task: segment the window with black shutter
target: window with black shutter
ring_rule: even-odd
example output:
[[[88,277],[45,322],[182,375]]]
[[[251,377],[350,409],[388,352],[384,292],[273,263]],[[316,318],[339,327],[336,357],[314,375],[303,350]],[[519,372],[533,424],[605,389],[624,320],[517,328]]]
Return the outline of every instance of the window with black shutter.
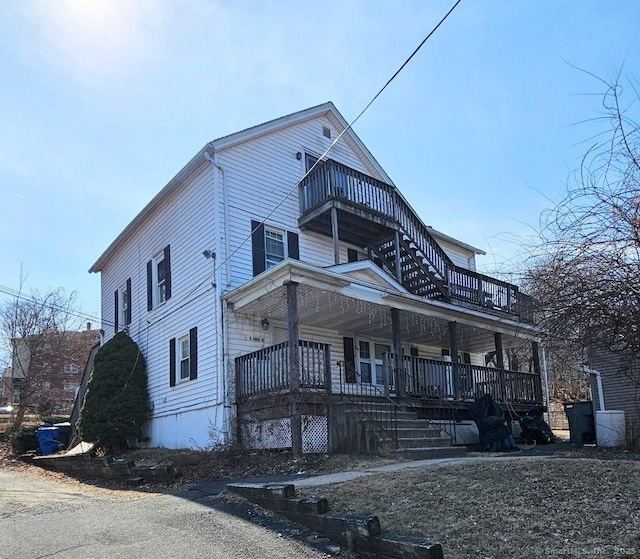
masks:
[[[170,253],[170,245],[167,245],[164,249],[151,260],[147,262],[147,309],[150,310],[167,300],[171,298],[172,292],[171,262]]]
[[[297,233],[268,226],[252,219],[251,224],[253,276],[255,276],[261,273],[267,269],[277,265],[286,258],[299,259],[299,238]]]

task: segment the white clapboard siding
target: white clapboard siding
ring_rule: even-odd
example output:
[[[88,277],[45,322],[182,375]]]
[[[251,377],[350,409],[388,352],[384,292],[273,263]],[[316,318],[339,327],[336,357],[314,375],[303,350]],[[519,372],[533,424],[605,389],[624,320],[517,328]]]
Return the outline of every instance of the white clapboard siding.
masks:
[[[321,117],[249,141],[219,152],[219,160],[224,170],[227,193],[227,225],[229,233],[229,249],[236,252],[231,261],[232,278],[229,287],[236,287],[253,278],[251,251],[251,220],[265,220],[268,225],[300,233],[297,222],[300,213],[297,183],[305,173],[305,162],[296,158],[297,152],[311,151],[315,153],[322,153],[331,141],[322,135],[322,126],[332,126],[328,119]],[[332,239],[318,235],[301,233],[299,239],[301,261],[320,266],[334,265]],[[342,139],[331,151],[329,157],[365,173],[371,172]],[[342,260],[346,261],[347,247],[342,246]]]
[[[456,265],[466,269],[475,270],[476,269],[475,262],[475,254],[473,251],[467,250],[459,246],[441,239],[437,239],[437,242],[453,262]]]
[[[170,199],[165,202],[116,252],[102,269],[102,312],[104,319],[105,342],[113,336],[114,301],[113,292],[130,277],[132,282],[132,323],[130,327],[131,336],[137,342],[146,361],[150,399],[153,409],[151,435],[151,444],[175,446],[172,442],[174,435],[156,435],[160,433],[175,433],[168,426],[179,414],[190,424],[188,412],[198,410],[198,417],[208,409],[215,416],[215,406],[222,401],[221,377],[217,364],[216,326],[218,307],[216,293],[212,287],[213,261],[202,256],[203,249],[214,246],[215,230],[213,195],[213,170],[211,165],[203,160],[203,164]],[[198,379],[179,383],[174,387],[169,387],[169,339],[187,335],[192,327],[198,327]],[[146,263],[163,250],[167,244],[171,247],[172,298],[150,311],[147,310]],[[198,440],[197,444],[206,445],[206,441]]]

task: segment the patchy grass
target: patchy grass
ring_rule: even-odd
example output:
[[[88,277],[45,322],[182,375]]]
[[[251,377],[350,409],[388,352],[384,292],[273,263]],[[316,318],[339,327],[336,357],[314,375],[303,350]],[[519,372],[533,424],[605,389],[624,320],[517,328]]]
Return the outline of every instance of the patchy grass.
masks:
[[[179,474],[178,480],[182,483],[209,480],[237,479],[256,476],[302,474],[321,474],[349,470],[354,470],[396,462],[397,460],[372,456],[334,455],[306,455],[296,459],[290,451],[260,451],[243,449],[238,447],[227,447],[210,451],[201,451],[185,449],[174,450],[162,448],[142,449],[130,452],[121,457],[133,461],[137,464],[153,464],[170,463]]]
[[[333,510],[348,510],[379,516],[384,532],[433,537],[443,545],[446,557],[460,559],[508,559],[608,557],[640,557],[640,463],[633,461],[549,458],[548,459],[500,460],[411,469],[306,491],[328,497]]]

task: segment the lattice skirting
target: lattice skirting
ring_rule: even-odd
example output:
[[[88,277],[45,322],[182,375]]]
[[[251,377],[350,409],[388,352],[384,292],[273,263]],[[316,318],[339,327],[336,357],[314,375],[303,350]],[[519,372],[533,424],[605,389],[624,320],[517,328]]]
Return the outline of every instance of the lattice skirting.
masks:
[[[241,423],[241,434],[243,446],[254,449],[280,449],[291,448],[291,418],[280,418],[260,421],[246,421]],[[302,453],[326,453],[328,449],[328,424],[327,417],[323,416],[301,415],[302,431]]]
[[[321,416],[301,415],[302,429],[302,453],[326,453],[328,450],[328,424],[327,417]]]

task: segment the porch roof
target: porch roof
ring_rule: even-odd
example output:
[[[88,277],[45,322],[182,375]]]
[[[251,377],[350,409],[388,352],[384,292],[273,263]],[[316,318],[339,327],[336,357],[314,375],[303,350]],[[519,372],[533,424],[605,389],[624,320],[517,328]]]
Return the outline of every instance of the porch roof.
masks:
[[[233,307],[234,312],[255,320],[269,319],[286,322],[287,314],[285,287],[288,282],[298,283],[298,311],[300,324],[371,337],[391,338],[391,323],[389,310],[395,308],[401,311],[402,342],[448,347],[448,322],[457,321],[459,334],[459,350],[472,352],[489,351],[494,348],[494,332],[505,335],[504,344],[508,345],[514,341],[539,340],[541,332],[538,327],[464,307],[427,299],[410,293],[396,281],[370,261],[362,261],[323,268],[312,266],[295,260],[287,259],[222,297]]]

